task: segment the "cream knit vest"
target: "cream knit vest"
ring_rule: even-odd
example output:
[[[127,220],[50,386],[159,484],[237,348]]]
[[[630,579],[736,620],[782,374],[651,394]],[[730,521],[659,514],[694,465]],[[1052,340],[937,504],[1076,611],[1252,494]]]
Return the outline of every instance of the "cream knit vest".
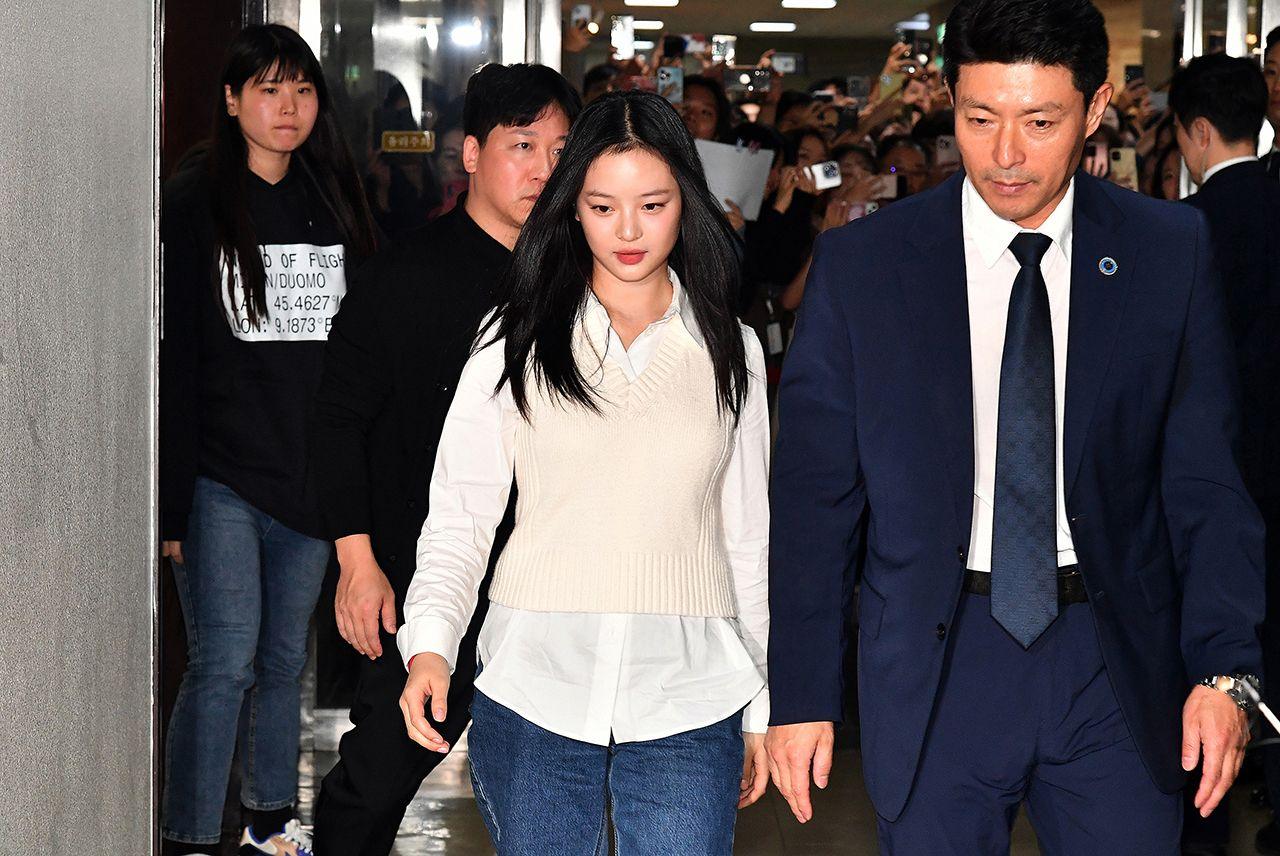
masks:
[[[518,493],[515,528],[495,570],[489,599],[506,607],[547,612],[634,613],[729,617],[737,615],[736,599],[721,526],[721,496],[724,472],[732,448],[732,419],[718,414],[714,373],[708,355],[679,323],[672,323],[645,371],[632,383],[614,363],[597,355],[580,324],[574,346],[583,373],[599,394],[600,413],[549,396],[530,384],[530,419],[520,421],[515,438],[515,470]]]

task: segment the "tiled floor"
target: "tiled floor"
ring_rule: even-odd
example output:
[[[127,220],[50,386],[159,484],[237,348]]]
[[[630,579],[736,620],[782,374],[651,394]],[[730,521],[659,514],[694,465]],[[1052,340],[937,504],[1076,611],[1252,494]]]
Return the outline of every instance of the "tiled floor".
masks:
[[[792,817],[786,803],[772,788],[765,799],[740,814],[734,853],[746,856],[872,856],[876,853],[875,818],[862,782],[858,753],[852,749],[838,751],[830,788],[815,794],[815,819],[801,826]],[[451,856],[489,856],[493,851],[472,798],[467,772],[464,740],[423,785],[404,822],[393,856],[420,856],[424,854],[447,854]],[[309,814],[318,779],[336,760],[336,737],[341,728],[341,717],[323,713],[308,722],[314,748],[304,753],[301,808],[305,818]],[[1264,811],[1247,806],[1247,791],[1240,787],[1233,802],[1234,841],[1230,856],[1253,856],[1252,835],[1265,820]],[[1034,836],[1024,816],[1015,829],[1013,856],[1032,856],[1038,852]]]

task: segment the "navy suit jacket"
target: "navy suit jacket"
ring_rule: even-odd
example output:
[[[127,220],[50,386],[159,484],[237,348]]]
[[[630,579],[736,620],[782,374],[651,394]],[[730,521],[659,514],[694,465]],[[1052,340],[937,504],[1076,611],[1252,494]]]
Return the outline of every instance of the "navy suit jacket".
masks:
[[[1270,180],[1262,163],[1253,161],[1230,166],[1211,177],[1197,193],[1184,200],[1204,212],[1226,296],[1227,312],[1233,332],[1242,385],[1242,430],[1241,461],[1247,486],[1256,501],[1280,499],[1280,379],[1280,232],[1280,183]]]
[[[820,237],[780,389],[780,434],[773,462],[769,666],[773,724],[841,720],[843,652],[855,558],[864,546],[858,618],[860,720],[865,778],[878,813],[893,821],[905,806],[926,736],[966,565],[974,491],[973,412],[960,174],[943,185]],[[1203,219],[1189,206],[1156,202],[1078,172],[1076,179],[1064,437],[1066,510],[1108,671],[1132,736],[1156,785],[1170,793],[1185,784],[1180,764],[1181,712],[1192,679],[1211,674],[1261,671],[1256,626],[1263,616],[1263,529],[1236,462],[1237,382],[1231,337]],[[1099,271],[1104,256],[1119,265],[1111,277]]]

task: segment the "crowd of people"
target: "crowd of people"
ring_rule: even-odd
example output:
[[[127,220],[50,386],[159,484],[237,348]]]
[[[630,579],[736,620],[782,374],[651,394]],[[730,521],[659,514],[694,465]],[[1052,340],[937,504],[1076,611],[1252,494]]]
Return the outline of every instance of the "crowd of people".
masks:
[[[733,103],[714,64],[684,78],[679,104],[625,82],[655,70],[633,60],[590,69],[580,90],[546,66],[486,64],[469,79],[464,101],[444,109],[431,156],[374,152],[357,168],[315,56],[297,33],[277,25],[247,27],[233,42],[220,83],[213,138],[167,182],[163,203],[164,319],[161,349],[161,531],[186,620],[189,661],[168,728],[161,827],[165,856],[219,853],[225,787],[239,749],[244,853],[386,856],[417,788],[467,729],[476,803],[502,856],[603,852],[730,854],[736,813],[775,783],[802,824],[831,771],[834,725],[846,717],[845,628],[856,588],[864,766],[885,852],[1007,852],[1010,822],[1025,799],[1042,840],[1057,852],[1173,853],[1182,830],[1184,782],[1188,815],[1214,816],[1241,765],[1258,676],[1279,650],[1276,531],[1280,528],[1274,227],[1280,214],[1280,155],[1256,158],[1263,117],[1280,126],[1280,30],[1268,39],[1265,66],[1216,54],[1181,68],[1159,100],[1136,75],[1119,92],[1107,82],[1106,26],[1089,0],[963,0],[952,14],[940,64],[896,43],[865,98],[834,78],[794,90],[763,56],[772,83],[756,101]],[[333,608],[341,636],[363,656],[351,723],[318,798],[313,832],[296,815],[299,682],[325,567],[334,551],[342,571]],[[773,152],[759,216],[710,193],[696,140]],[[405,92],[391,85],[374,126],[404,128]],[[812,167],[833,160],[840,184],[820,189]],[[1181,188],[1184,165],[1201,192],[1177,206]],[[1280,826],[1270,825],[1258,844],[1280,852]],[[1280,808],[1280,754],[1269,780]]]

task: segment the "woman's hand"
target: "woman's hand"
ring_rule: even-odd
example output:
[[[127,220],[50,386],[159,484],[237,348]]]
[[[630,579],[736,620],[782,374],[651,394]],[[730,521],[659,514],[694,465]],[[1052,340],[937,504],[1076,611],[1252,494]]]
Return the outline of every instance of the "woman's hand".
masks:
[[[162,557],[172,559],[170,560],[179,565],[184,564],[184,560],[181,541],[162,541]]]
[[[725,213],[727,219],[734,230],[740,232],[744,229],[746,221],[739,206],[732,200],[727,198],[723,201],[728,207]]]
[[[1095,154],[1091,156],[1086,154],[1082,161],[1082,167],[1087,174],[1100,178],[1106,178],[1110,169],[1110,148],[1098,142],[1095,146]]]
[[[740,783],[740,798],[737,808],[742,809],[755,803],[764,793],[770,780],[768,755],[764,749],[764,734],[744,732],[742,736],[744,741],[744,755],[743,774]]]
[[[849,213],[852,203],[846,196],[835,196],[829,200],[820,226],[820,233],[849,223]]]
[[[792,166],[786,166],[781,169],[778,184],[778,189],[774,199],[773,206],[778,213],[785,214],[790,206],[796,189],[800,180],[800,171],[798,167]]]
[[[438,654],[424,651],[411,659],[408,678],[399,703],[403,715],[408,736],[415,742],[427,749],[443,754],[449,752],[449,745],[427,719],[425,714],[427,701],[431,703],[432,719],[441,724],[447,716],[447,700],[450,683],[450,671],[447,661]]]

